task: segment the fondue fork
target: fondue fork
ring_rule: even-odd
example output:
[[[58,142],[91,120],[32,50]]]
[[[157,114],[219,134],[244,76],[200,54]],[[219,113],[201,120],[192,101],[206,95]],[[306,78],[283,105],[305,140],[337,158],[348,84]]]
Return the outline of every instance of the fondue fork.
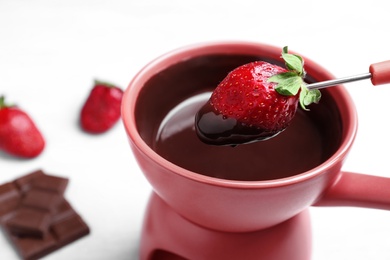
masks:
[[[335,86],[340,84],[358,81],[367,79],[371,79],[372,85],[378,85],[390,83],[390,60],[372,64],[371,64],[369,68],[369,72],[357,75],[346,77],[335,79],[324,81],[308,84],[306,86],[309,90],[314,89],[320,89],[328,87]]]

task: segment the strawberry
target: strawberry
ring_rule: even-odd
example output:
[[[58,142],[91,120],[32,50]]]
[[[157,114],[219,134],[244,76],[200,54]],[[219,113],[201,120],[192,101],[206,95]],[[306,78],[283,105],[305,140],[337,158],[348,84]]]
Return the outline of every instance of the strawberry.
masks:
[[[0,99],[0,149],[5,152],[16,157],[31,158],[38,156],[43,150],[45,146],[44,138],[28,114],[15,106],[7,105],[6,106],[3,95]]]
[[[306,110],[309,104],[318,102],[321,95],[318,90],[308,90],[303,80],[305,73],[303,66],[303,59],[297,55],[289,54],[286,46],[281,53],[286,65],[286,69],[279,66],[262,61],[256,61],[241,66],[230,72],[214,90],[209,100],[198,112],[196,116],[196,131],[201,140],[209,144],[224,145],[234,145],[269,139],[275,136],[287,128],[294,116],[299,102],[302,108]]]
[[[120,109],[123,92],[120,88],[111,84],[99,81],[95,81],[94,85],[91,91],[82,108],[80,115],[80,124],[83,130],[90,133],[102,133],[108,130],[119,120],[120,116]]]

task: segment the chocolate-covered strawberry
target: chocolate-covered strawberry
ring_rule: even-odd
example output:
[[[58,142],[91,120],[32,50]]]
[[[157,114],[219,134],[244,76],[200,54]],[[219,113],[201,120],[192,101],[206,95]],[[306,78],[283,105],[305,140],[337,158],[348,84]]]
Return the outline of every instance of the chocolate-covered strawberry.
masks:
[[[45,141],[41,133],[33,121],[28,114],[16,106],[6,104],[4,96],[0,96],[0,150],[14,156],[24,158],[33,158],[39,155],[44,149],[45,145]]]
[[[121,102],[123,94],[123,90],[116,86],[111,84],[99,81],[95,81],[94,85],[91,91],[82,108],[80,115],[80,124],[83,130],[87,132],[96,134],[105,132],[111,128],[118,121],[120,117],[120,110]]]
[[[196,131],[201,140],[209,144],[222,145],[234,145],[270,139],[287,128],[294,116],[299,102],[304,110],[312,102],[318,103],[321,95],[318,90],[308,90],[303,80],[305,73],[303,66],[303,60],[300,56],[288,53],[286,46],[281,53],[286,65],[286,69],[279,66],[262,61],[256,61],[241,66],[230,72],[214,90],[209,100],[196,115]]]

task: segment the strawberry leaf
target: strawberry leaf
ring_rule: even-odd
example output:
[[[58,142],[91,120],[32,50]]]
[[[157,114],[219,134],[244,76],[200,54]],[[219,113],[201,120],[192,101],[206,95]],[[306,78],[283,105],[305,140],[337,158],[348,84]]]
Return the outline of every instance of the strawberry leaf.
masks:
[[[282,57],[284,60],[287,68],[292,71],[296,71],[299,76],[304,75],[303,63],[303,59],[298,55],[290,54],[288,52],[288,48],[286,45],[283,49],[282,53]]]
[[[301,90],[299,100],[301,107],[305,110],[310,110],[305,107],[313,103],[318,103],[321,98],[321,92],[318,90],[317,89],[309,90],[306,86],[302,85],[301,88]]]
[[[286,72],[284,73],[276,74],[268,79],[268,82],[272,82],[279,83],[275,86],[275,90],[280,94],[289,96],[296,95],[301,87],[301,85],[303,82],[302,78],[299,76],[294,72]]]

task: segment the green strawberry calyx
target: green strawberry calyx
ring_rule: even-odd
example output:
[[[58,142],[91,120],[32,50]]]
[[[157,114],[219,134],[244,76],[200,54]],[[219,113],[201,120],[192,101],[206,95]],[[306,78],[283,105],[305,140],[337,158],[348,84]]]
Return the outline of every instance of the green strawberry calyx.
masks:
[[[279,94],[289,96],[297,95],[299,92],[299,98],[300,106],[305,110],[310,110],[305,107],[313,103],[318,103],[321,97],[321,92],[316,89],[309,90],[306,86],[306,84],[303,79],[306,73],[303,66],[304,62],[301,56],[294,54],[289,54],[287,45],[282,49],[282,57],[288,70],[289,71],[271,76],[267,81],[277,83],[275,89]]]
[[[111,83],[106,81],[103,81],[96,79],[95,78],[94,83],[95,87],[97,85],[103,85],[109,88],[116,88],[117,86]]]
[[[5,97],[4,96],[0,96],[0,109],[6,108],[14,106],[14,105],[7,104],[5,101]]]

